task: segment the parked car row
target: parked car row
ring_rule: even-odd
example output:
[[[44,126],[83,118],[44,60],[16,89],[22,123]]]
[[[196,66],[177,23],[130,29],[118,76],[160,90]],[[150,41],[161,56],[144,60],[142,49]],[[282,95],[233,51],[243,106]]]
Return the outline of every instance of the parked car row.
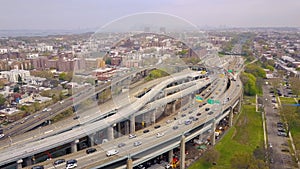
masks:
[[[285,128],[285,125],[281,122],[277,122],[277,127],[278,133],[277,134],[278,136],[282,136],[287,137],[288,136],[287,132]]]

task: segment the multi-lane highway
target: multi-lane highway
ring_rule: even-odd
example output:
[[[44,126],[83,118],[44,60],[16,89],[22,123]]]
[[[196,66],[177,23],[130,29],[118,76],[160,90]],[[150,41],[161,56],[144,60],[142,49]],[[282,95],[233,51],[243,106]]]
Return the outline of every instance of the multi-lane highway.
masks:
[[[163,126],[157,129],[152,126],[145,128],[151,131],[147,133],[143,133],[142,131],[137,132],[137,137],[133,139],[130,139],[126,136],[116,139],[111,142],[102,144],[94,147],[98,150],[96,153],[89,155],[85,155],[85,152],[82,152],[65,157],[67,158],[73,158],[78,160],[78,165],[83,168],[89,168],[99,166],[113,160],[127,159],[128,155],[141,158],[140,153],[147,151],[151,149],[155,149],[160,150],[160,145],[166,145],[174,143],[172,142],[179,144],[181,135],[188,132],[202,124],[207,124],[203,128],[203,132],[211,129],[211,125],[210,121],[215,118],[223,119],[224,117],[220,116],[222,112],[219,105],[209,105],[199,108],[197,103],[191,105],[187,105],[188,108],[181,112],[176,119],[170,123],[166,123],[167,120],[173,119],[173,116],[170,117],[156,124]],[[228,90],[229,94],[221,92],[215,96],[221,99],[225,99],[230,97],[235,101],[234,97],[237,90],[241,90],[240,83],[236,82],[238,83],[231,85]],[[106,157],[104,152],[112,149],[117,149],[121,152],[119,154],[113,157]],[[190,125],[186,125],[183,123],[191,117],[191,116],[199,118],[199,120],[193,121]],[[221,90],[224,91],[222,87],[227,86],[223,83],[218,83],[216,90],[217,91]],[[136,141],[141,141],[142,145],[138,147],[134,147],[133,144]],[[127,143],[124,147],[118,149],[118,143]],[[155,137],[157,133],[165,133],[165,135],[159,138]],[[50,168],[54,168],[50,161],[45,166]],[[205,111],[206,108],[210,108],[215,113],[209,114],[210,111]],[[64,164],[60,166],[56,166],[56,168],[63,168]],[[234,103],[229,103],[224,107],[229,106]],[[178,126],[178,129],[173,129],[174,126]],[[187,116],[182,117],[181,114],[185,114]],[[201,113],[201,116],[197,116],[198,113]]]
[[[189,106],[189,115],[183,111],[179,114],[186,114],[187,116],[181,118],[177,117],[177,120],[167,124],[162,124],[161,128],[154,131],[151,129],[149,133],[143,134],[138,131],[138,137],[133,139],[128,139],[128,136],[121,137],[100,145],[97,152],[87,156],[82,154],[84,152],[77,152],[67,156],[66,158],[70,157],[78,159],[78,164],[83,166],[87,163],[91,166],[105,163],[105,161],[99,161],[99,155],[96,160],[93,155],[101,154],[105,156],[104,151],[115,148],[118,142],[123,142],[127,144],[123,149],[130,150],[129,154],[134,155],[145,151],[152,146],[158,146],[162,143],[156,141],[160,139],[153,139],[158,131],[165,131],[165,134],[162,138],[168,138],[170,140],[175,139],[183,133],[202,124],[209,122],[213,119],[221,116],[223,119],[222,111],[236,103],[240,96],[239,96],[241,89],[240,81],[232,82],[228,89],[226,89],[228,79],[224,78],[217,79],[222,72],[221,68],[217,70],[212,70],[209,78],[197,80],[195,77],[199,76],[200,72],[188,72],[184,71],[175,75],[170,78],[166,78],[156,85],[147,93],[142,98],[134,98],[134,101],[131,101],[129,105],[120,107],[117,113],[103,120],[86,123],[82,123],[80,127],[54,134],[43,133],[47,136],[37,139],[33,139],[29,142],[20,142],[4,148],[0,151],[3,156],[0,157],[0,165],[15,161],[50,149],[73,141],[111,126],[112,125],[122,121],[130,119],[132,115],[136,116],[150,111],[156,108],[189,95],[192,93],[195,94],[199,90],[205,86],[210,86],[210,90],[206,91],[204,95],[216,98],[221,101],[222,104],[225,99],[227,103],[223,105],[213,105],[207,104],[199,109],[197,105]],[[178,125],[178,119],[185,121],[192,116],[196,116],[199,112],[203,114],[191,125]],[[133,141],[138,139],[140,137],[143,144],[137,147],[133,147]],[[162,98],[156,98],[162,91],[167,93],[176,91],[175,93],[170,95],[166,95]],[[120,156],[127,157],[128,152],[120,151],[119,156],[110,157],[115,158]],[[166,87],[169,85],[180,80],[182,84],[171,87]],[[175,132],[179,132],[175,135],[169,136],[166,132],[174,133]],[[174,130],[172,126],[176,125],[178,126],[179,130]],[[128,103],[128,99],[126,96],[124,101],[120,101]],[[111,159],[103,157],[103,160],[110,161]],[[91,117],[88,121],[93,119],[96,117]],[[90,98],[90,93],[86,95]],[[211,111],[206,111],[207,107]],[[100,146],[102,151],[98,151]],[[83,95],[81,97],[87,97]],[[134,150],[140,150],[140,152]],[[84,160],[90,160],[88,162]]]

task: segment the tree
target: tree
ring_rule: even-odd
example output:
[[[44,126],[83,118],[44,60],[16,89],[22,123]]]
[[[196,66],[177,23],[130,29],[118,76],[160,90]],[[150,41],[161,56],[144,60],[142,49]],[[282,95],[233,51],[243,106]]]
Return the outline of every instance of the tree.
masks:
[[[274,89],[278,89],[280,86],[281,79],[279,78],[273,78],[268,81],[271,83],[271,84],[273,88],[274,92],[278,93],[276,92],[278,91]]]
[[[295,77],[292,77],[291,79],[290,77],[291,89],[294,95],[295,94],[298,98],[298,96],[300,93],[300,79]]]
[[[258,65],[252,64],[250,64],[245,67],[245,72],[250,73],[254,75],[256,77],[266,78],[266,74],[264,70],[260,67]]]
[[[252,74],[243,72],[241,76],[241,80],[243,84],[244,88],[244,93],[247,95],[252,96],[256,95],[257,91],[256,80],[256,76],[255,78]]]
[[[6,100],[4,96],[1,94],[0,95],[0,105],[3,106],[4,105]]]
[[[73,73],[71,72],[66,72],[68,73],[62,72],[64,73],[59,74],[59,80],[69,81],[70,82],[71,81],[73,77]]]

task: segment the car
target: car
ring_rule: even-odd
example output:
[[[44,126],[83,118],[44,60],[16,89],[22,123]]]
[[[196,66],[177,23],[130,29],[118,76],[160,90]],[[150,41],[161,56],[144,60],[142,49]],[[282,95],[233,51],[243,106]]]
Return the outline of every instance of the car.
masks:
[[[147,133],[151,130],[147,129],[143,131],[143,133]]]
[[[201,114],[202,113],[197,113],[196,116],[200,116]]]
[[[136,167],[139,169],[146,169],[146,167],[142,164],[141,164]]]
[[[58,102],[61,104],[62,104],[65,102],[63,101]]]
[[[55,161],[53,161],[55,162],[52,164],[57,165],[61,164],[65,162],[65,159],[59,159]]]
[[[161,137],[165,135],[164,133],[157,133],[156,136],[157,138]]]
[[[187,115],[185,114],[181,114],[181,117],[185,117]]]
[[[76,168],[77,166],[77,160],[73,159],[69,160],[66,162],[66,169]]]
[[[161,127],[160,125],[153,126],[155,127],[153,128],[157,129]]]
[[[211,115],[215,112],[211,111],[207,114],[210,115]]]
[[[190,116],[189,119],[193,120],[195,118],[192,116]]]
[[[283,126],[283,123],[281,122],[277,122],[277,126],[280,126],[278,125]]]
[[[4,134],[0,134],[0,139],[4,137],[6,135]]]
[[[211,109],[209,108],[205,108],[205,111],[209,111]]]
[[[86,150],[87,155],[88,154],[93,153],[97,151],[95,148],[90,148]]]
[[[178,126],[173,126],[173,130],[179,129],[178,128]]]
[[[125,146],[127,144],[123,143],[119,143],[118,146],[120,148]]]
[[[136,134],[129,134],[129,139],[136,138]]]
[[[286,132],[286,129],[282,128],[283,127],[279,127],[276,129],[280,132]]]
[[[178,125],[182,125],[182,121],[180,119],[178,122]]]
[[[278,131],[280,132],[277,133],[278,136],[282,136],[287,137],[287,133],[283,132]]]
[[[168,124],[172,122],[172,120],[167,120],[166,123]]]
[[[38,165],[40,166],[34,166],[30,169],[44,169],[44,166]]]
[[[119,151],[115,149],[114,149],[107,151],[106,154],[107,157],[115,155],[119,153]]]
[[[189,114],[192,114],[193,112],[194,111],[189,111]]]
[[[185,123],[185,125],[188,125],[192,123],[192,120],[188,119],[190,120],[186,120]]]
[[[193,121],[196,121],[200,119],[196,117],[195,117],[194,116]]]
[[[133,145],[136,146],[134,147],[141,145],[143,143],[140,141],[136,141],[136,143],[135,141]]]
[[[45,108],[42,110],[43,112],[47,111],[47,108]]]

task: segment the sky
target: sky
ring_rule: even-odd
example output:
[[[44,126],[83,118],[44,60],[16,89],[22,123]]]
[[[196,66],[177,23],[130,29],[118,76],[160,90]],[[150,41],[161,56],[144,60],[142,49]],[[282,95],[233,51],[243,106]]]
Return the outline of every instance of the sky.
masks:
[[[104,25],[123,17],[139,13],[150,12],[163,13],[182,18],[199,27],[218,27],[222,26],[233,27],[300,27],[300,0],[1,0],[0,11],[0,29],[10,30],[23,29],[65,29],[69,30],[90,29],[100,28]]]

